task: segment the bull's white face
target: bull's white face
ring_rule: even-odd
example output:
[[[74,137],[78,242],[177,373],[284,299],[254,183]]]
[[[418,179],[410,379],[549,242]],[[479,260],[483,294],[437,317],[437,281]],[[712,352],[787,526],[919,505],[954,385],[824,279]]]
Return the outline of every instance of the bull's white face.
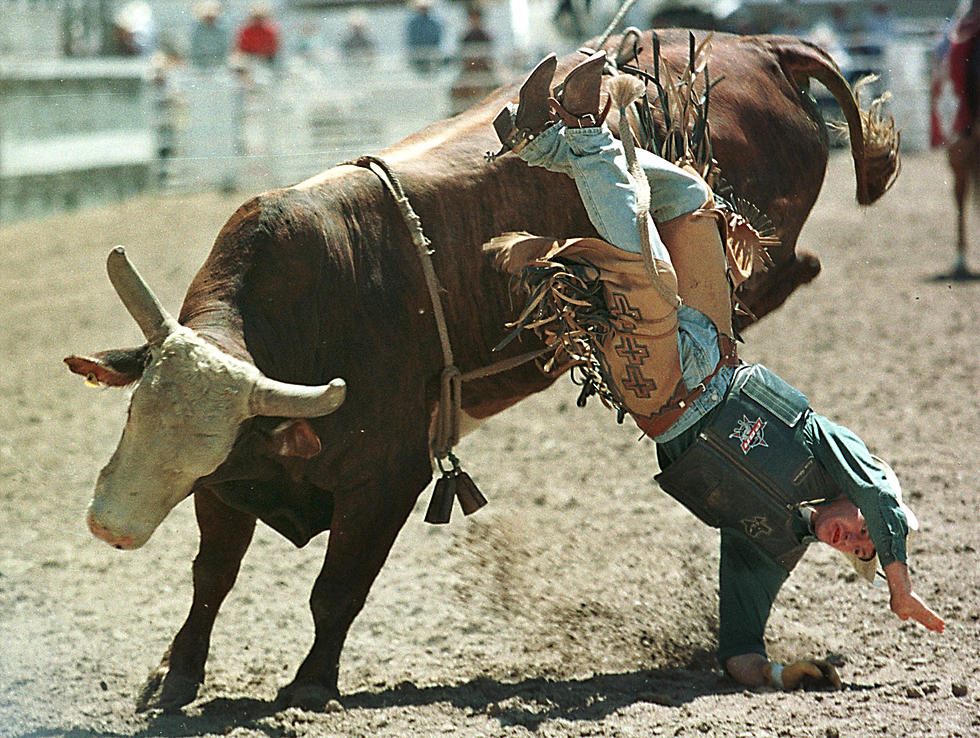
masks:
[[[215,471],[230,454],[243,421],[255,415],[292,418],[318,417],[332,413],[343,403],[347,385],[338,377],[324,385],[311,386],[282,383],[264,376],[254,365],[241,361],[205,341],[192,330],[178,324],[162,306],[128,260],[122,247],[115,247],[110,253],[106,264],[111,282],[148,340],[149,359],[131,398],[128,418],[118,448],[100,474],[88,513],[88,525],[94,535],[118,548],[133,549],[142,546],[174,506],[192,492],[195,481]],[[82,374],[97,361],[83,357],[68,357],[69,368]],[[320,440],[315,435],[299,454],[308,459],[320,451]],[[123,378],[131,380],[130,371]]]
[[[117,450],[100,473],[88,513],[88,524],[94,535],[118,548],[131,549],[141,547],[174,506],[190,493],[196,480],[213,472],[229,455],[242,422],[250,416],[249,397],[258,370],[203,341],[192,331],[181,327],[151,350],[151,359],[132,395],[127,422]]]

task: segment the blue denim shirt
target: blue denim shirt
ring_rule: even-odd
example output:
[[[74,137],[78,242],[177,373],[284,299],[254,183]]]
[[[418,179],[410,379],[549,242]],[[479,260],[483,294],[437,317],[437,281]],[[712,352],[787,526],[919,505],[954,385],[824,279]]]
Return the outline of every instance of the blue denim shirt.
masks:
[[[683,379],[688,388],[694,388],[714,370],[721,358],[716,327],[702,312],[683,304],[678,311],[678,346]],[[673,439],[695,424],[723,400],[734,375],[734,367],[723,367],[711,380],[702,394],[666,432],[654,438],[655,442],[660,443]]]

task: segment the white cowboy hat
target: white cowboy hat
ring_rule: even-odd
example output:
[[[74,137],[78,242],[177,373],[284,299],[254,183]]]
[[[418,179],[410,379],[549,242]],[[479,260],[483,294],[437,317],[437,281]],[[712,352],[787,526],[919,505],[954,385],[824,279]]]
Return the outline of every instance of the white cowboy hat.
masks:
[[[919,529],[918,519],[914,513],[903,501],[901,487],[898,479],[891,467],[883,460],[876,456],[872,456],[873,460],[881,467],[898,501],[899,507],[905,515],[910,533]],[[879,563],[877,555],[868,560],[861,559],[853,553],[839,552],[851,565],[860,576],[870,582],[874,583],[879,572]]]

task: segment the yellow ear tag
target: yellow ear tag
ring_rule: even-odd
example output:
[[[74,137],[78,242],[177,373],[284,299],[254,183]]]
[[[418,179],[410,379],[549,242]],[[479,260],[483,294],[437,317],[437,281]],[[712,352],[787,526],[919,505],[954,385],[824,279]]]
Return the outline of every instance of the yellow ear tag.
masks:
[[[95,373],[91,372],[86,375],[85,382],[87,386],[94,387],[99,387],[100,383]]]

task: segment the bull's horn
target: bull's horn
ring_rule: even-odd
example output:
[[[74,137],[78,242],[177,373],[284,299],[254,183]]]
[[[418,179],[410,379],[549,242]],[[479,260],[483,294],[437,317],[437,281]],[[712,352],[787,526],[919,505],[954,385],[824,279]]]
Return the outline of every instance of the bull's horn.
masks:
[[[296,418],[318,417],[332,413],[343,403],[346,392],[346,382],[338,377],[325,385],[311,386],[283,383],[263,376],[258,378],[253,387],[249,401],[250,410],[255,415]]]
[[[107,269],[110,280],[125,306],[137,323],[148,341],[153,344],[159,343],[177,328],[178,324],[157,299],[143,279],[128,259],[122,246],[116,246],[110,253],[107,260]]]

